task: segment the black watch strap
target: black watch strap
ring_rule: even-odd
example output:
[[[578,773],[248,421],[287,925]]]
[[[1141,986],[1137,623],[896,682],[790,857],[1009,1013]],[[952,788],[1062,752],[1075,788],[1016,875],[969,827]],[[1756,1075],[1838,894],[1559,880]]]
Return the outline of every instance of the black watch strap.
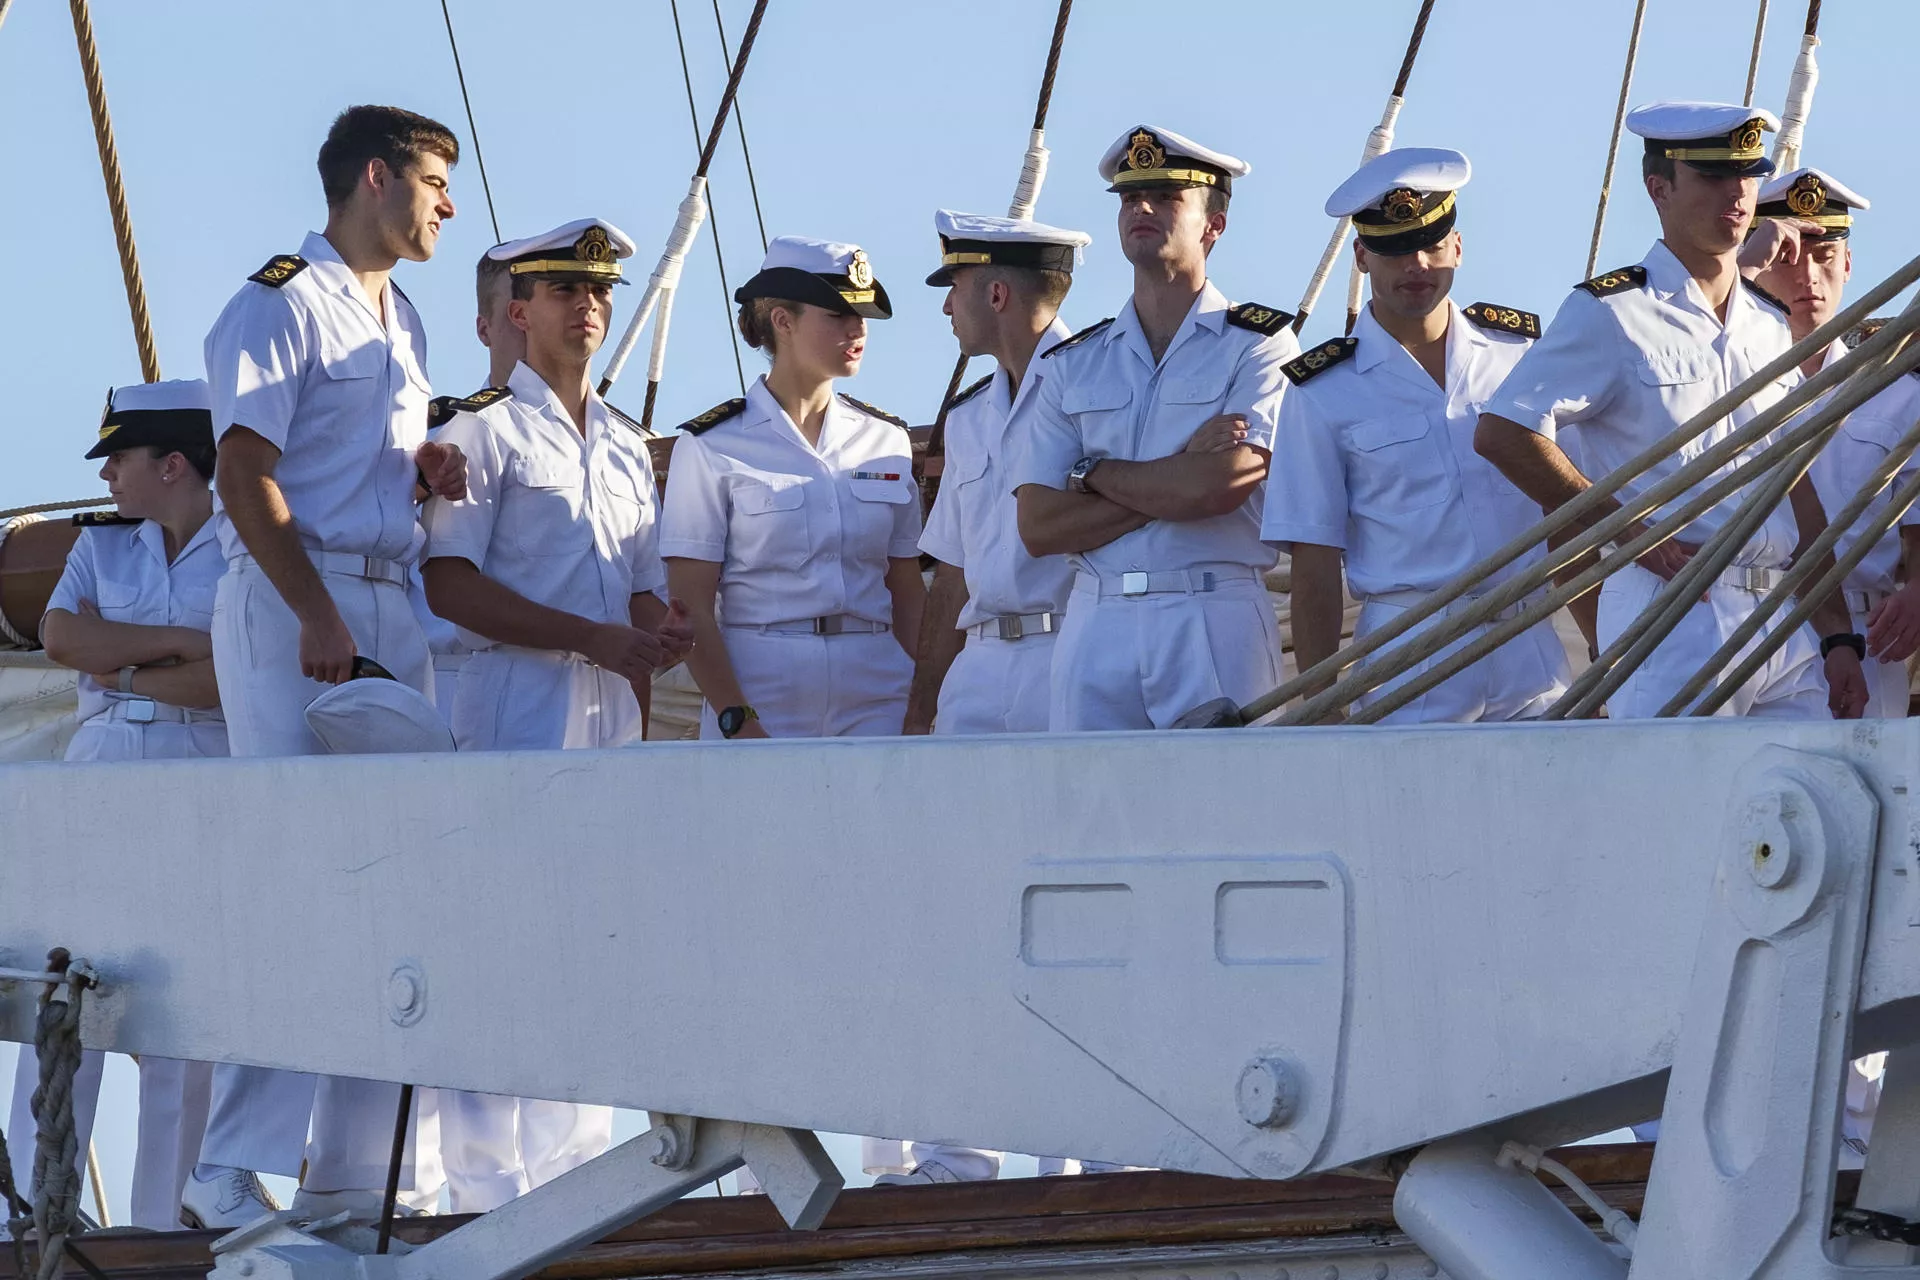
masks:
[[[1823,661],[1834,649],[1843,647],[1852,649],[1858,658],[1864,661],[1867,655],[1865,637],[1857,633],[1837,633],[1824,637],[1820,643],[1820,654]]]
[[[757,712],[749,705],[736,705],[720,709],[716,714],[717,725],[723,737],[730,739],[741,731],[749,720],[758,719]]]

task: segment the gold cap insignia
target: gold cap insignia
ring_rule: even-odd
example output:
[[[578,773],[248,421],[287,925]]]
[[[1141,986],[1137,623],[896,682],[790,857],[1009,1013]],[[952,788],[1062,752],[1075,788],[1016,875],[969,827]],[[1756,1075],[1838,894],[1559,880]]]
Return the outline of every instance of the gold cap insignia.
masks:
[[[1791,211],[1802,216],[1812,215],[1819,212],[1827,203],[1827,192],[1824,184],[1816,175],[1809,173],[1797,179],[1786,195],[1785,201]]]
[[[1761,147],[1764,123],[1761,118],[1756,117],[1733,130],[1729,138],[1729,147],[1736,152],[1755,152]]]
[[[574,247],[575,255],[583,262],[599,264],[611,263],[615,256],[608,236],[604,228],[596,225],[586,229],[576,242]]]
[[[99,438],[103,439],[117,429],[118,424],[108,425],[108,420],[112,413],[113,395],[113,388],[109,386],[106,396],[106,402],[103,408],[99,429]]]
[[[864,250],[856,249],[853,254],[846,273],[850,282],[855,289],[863,290],[872,287],[874,276],[870,263]]]
[[[1412,189],[1402,188],[1391,192],[1382,200],[1382,209],[1385,216],[1393,222],[1398,223],[1411,221],[1419,214],[1423,198]]]
[[[1161,169],[1165,166],[1166,153],[1156,136],[1149,130],[1142,129],[1136,131],[1129,140],[1129,149],[1125,157],[1126,167],[1136,171]]]

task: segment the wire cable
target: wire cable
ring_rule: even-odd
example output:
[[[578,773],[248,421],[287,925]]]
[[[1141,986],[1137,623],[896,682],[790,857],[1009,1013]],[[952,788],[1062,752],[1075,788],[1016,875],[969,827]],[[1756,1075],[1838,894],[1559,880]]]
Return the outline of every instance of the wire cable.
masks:
[[[728,330],[741,392],[745,395],[746,387],[739,333],[734,321],[732,299],[718,225],[717,210],[709,187],[706,197],[708,217],[713,227],[712,241],[719,274],[723,307],[723,318]],[[699,120],[677,0],[670,0],[670,4],[682,68],[694,142],[697,149],[701,144]],[[652,403],[657,394],[657,382],[650,381],[648,400],[643,408],[642,423],[650,429]],[[661,319],[656,323],[664,323],[672,298],[664,298],[661,304]],[[727,53],[723,33],[722,57]]]
[[[739,137],[763,252],[767,250],[768,238],[757,188],[757,183],[740,104],[736,96],[733,111],[736,129]],[[713,0],[713,12],[722,50],[724,56],[729,47],[718,0]]]
[[[476,158],[496,244],[503,239],[500,231],[474,115],[469,96],[447,0],[440,1],[459,86],[468,121]]]
[[[1743,101],[1743,105],[1751,107],[1753,103],[1766,23],[1771,0],[1759,0],[1758,13]]]
[[[1616,110],[1585,272],[1586,278],[1592,278],[1597,270],[1597,263],[1624,122],[1644,21],[1647,0],[1638,0],[1636,7]]]

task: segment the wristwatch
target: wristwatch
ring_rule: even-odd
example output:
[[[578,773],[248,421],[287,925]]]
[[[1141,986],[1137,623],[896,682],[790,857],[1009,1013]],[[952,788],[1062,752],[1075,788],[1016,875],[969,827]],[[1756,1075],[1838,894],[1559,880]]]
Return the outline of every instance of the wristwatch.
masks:
[[[1844,647],[1852,649],[1863,662],[1866,657],[1866,642],[1864,637],[1858,633],[1836,633],[1825,637],[1820,641],[1820,654],[1823,660],[1836,648]]]
[[[1087,477],[1102,459],[1095,457],[1082,457],[1069,471],[1066,478],[1068,492],[1088,494]]]
[[[736,705],[720,709],[716,717],[719,730],[724,738],[731,739],[741,732],[749,720],[758,720],[759,718],[754,708],[748,705]]]

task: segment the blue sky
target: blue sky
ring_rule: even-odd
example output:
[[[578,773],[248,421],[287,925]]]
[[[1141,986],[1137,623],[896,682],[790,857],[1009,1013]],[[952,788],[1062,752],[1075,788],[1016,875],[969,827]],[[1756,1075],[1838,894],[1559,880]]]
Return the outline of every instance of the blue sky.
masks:
[[[740,94],[767,231],[851,240],[866,247],[897,311],[874,327],[864,372],[846,390],[919,423],[931,420],[956,354],[937,292],[918,283],[935,262],[934,209],[1004,212],[1023,153],[1055,6],[1053,1],[773,0]],[[202,335],[245,276],[324,220],[313,156],[333,115],[351,102],[393,102],[440,118],[471,142],[437,0],[332,0],[321,6],[239,0],[93,0],[94,21],[165,375],[199,376]],[[1047,134],[1054,158],[1037,216],[1095,235],[1064,313],[1074,328],[1115,313],[1129,286],[1113,240],[1114,201],[1092,170],[1106,144],[1135,123],[1157,123],[1249,160],[1212,273],[1229,297],[1293,308],[1329,234],[1322,201],[1352,168],[1397,70],[1418,0],[1319,6],[1285,0],[1079,0],[1068,35]],[[1439,0],[1398,127],[1398,144],[1458,146],[1475,164],[1458,221],[1467,242],[1458,301],[1488,300],[1550,315],[1583,271],[1634,0]],[[86,461],[106,385],[140,378],[66,5],[19,0],[0,33],[0,162],[10,179],[0,210],[0,368],[7,381],[0,507],[103,493]],[[634,274],[644,277],[670,228],[697,154],[667,0],[450,1],[503,236],[514,239],[590,213],[615,221],[641,245]],[[1920,186],[1903,144],[1909,128],[1898,87],[1909,83],[1920,8],[1893,0],[1827,5],[1806,157],[1874,201],[1854,237],[1856,284],[1879,280],[1912,252],[1898,234]],[[736,135],[730,131],[712,175],[716,216],[688,258],[656,423],[671,425],[738,393],[730,324],[713,259],[715,225],[735,286],[756,266],[761,248]],[[1741,100],[1757,0],[1651,0],[1632,97]],[[426,320],[435,390],[463,394],[482,386],[487,363],[472,335],[472,263],[494,240],[472,152],[453,175],[458,210],[433,260],[395,273]],[[1599,266],[1637,262],[1656,233],[1627,140]],[[725,77],[709,0],[680,0],[704,131]],[[1755,101],[1779,110],[1806,11],[1797,0],[1774,2]],[[120,1087],[101,1140],[111,1183],[123,1188],[131,1127]],[[1307,329],[1308,340],[1339,332],[1344,268]],[[645,344],[611,399],[637,413],[644,393]],[[723,0],[729,34],[737,40],[752,0]],[[620,290],[617,329],[642,289]]]

